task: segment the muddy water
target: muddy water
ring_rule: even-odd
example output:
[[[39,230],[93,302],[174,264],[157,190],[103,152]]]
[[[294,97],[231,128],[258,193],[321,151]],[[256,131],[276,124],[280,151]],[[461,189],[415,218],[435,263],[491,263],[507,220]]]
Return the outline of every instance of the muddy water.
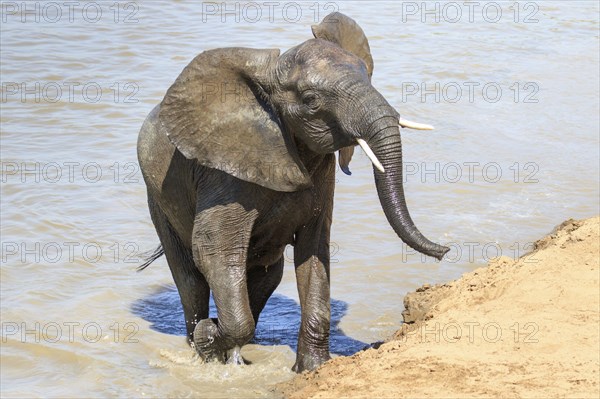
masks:
[[[136,136],[141,123],[188,61],[201,50],[226,46],[288,48],[310,37],[310,25],[336,7],[358,20],[369,37],[375,62],[374,85],[407,117],[436,125],[433,133],[403,132],[408,202],[414,221],[429,238],[452,246],[448,259],[440,263],[407,251],[388,226],[375,193],[370,163],[359,150],[352,165],[353,176],[338,175],[332,243],[333,354],[349,354],[390,335],[401,321],[403,295],[423,283],[449,280],[499,254],[513,257],[530,249],[530,242],[566,218],[581,218],[599,214],[598,115],[598,7],[596,2],[479,3],[471,9],[459,3],[430,3],[426,11],[419,2],[280,3],[276,5],[228,3],[229,15],[212,5],[200,2],[82,2],[71,9],[61,3],[28,2],[24,15],[21,2],[3,2],[1,46],[2,234],[1,289],[2,309],[2,395],[6,396],[271,397],[270,384],[290,378],[299,313],[293,270],[288,264],[283,280],[262,318],[255,342],[242,351],[254,365],[242,368],[200,364],[184,343],[181,309],[164,258],[142,273],[135,273],[137,254],[158,244],[145,204],[145,192],[135,154]]]

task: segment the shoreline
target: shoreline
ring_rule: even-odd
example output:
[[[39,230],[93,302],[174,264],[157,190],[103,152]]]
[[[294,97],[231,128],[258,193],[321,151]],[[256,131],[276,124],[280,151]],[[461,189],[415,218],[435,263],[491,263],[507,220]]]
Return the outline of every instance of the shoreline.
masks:
[[[403,324],[391,339],[377,347],[359,352],[351,356],[332,359],[315,371],[302,374],[276,388],[287,398],[374,397],[390,398],[410,397],[600,397],[600,310],[600,216],[584,220],[567,220],[555,228],[553,232],[535,242],[533,251],[517,259],[500,257],[452,282],[433,285],[425,284],[404,298]]]

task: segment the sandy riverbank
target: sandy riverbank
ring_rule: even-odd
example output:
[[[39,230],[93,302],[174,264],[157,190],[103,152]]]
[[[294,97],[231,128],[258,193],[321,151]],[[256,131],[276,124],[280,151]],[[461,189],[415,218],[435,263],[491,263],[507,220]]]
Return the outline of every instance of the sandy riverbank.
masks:
[[[534,252],[516,260],[504,257],[446,284],[423,287],[405,297],[404,324],[391,340],[378,348],[360,352],[350,357],[340,357],[332,360],[313,373],[306,373],[279,387],[288,398],[379,397],[383,398],[412,397],[600,397],[599,310],[600,217],[579,221],[569,220],[558,226],[554,232],[536,242]]]

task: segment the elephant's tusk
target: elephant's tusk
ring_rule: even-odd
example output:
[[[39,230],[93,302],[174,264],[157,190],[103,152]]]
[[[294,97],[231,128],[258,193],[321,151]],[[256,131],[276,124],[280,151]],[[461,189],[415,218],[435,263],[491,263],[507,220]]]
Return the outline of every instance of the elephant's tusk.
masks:
[[[382,165],[377,158],[366,142],[365,140],[359,138],[357,141],[358,143],[369,158],[373,164],[380,172],[384,173],[385,171]]]
[[[409,128],[419,130],[433,130],[434,128],[432,125],[415,122],[401,118],[399,118],[399,125],[403,128]]]

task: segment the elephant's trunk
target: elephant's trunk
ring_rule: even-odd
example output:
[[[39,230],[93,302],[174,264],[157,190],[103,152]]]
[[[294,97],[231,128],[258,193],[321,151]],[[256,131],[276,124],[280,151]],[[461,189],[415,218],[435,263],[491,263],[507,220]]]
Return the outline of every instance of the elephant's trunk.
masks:
[[[377,119],[369,128],[369,132],[363,136],[367,144],[371,149],[383,168],[383,172],[377,166],[373,167],[378,195],[385,214],[390,224],[399,237],[412,248],[420,252],[440,260],[448,252],[449,248],[432,242],[423,236],[417,228],[409,215],[404,194],[402,174],[402,149],[401,140],[397,116],[389,116]]]

